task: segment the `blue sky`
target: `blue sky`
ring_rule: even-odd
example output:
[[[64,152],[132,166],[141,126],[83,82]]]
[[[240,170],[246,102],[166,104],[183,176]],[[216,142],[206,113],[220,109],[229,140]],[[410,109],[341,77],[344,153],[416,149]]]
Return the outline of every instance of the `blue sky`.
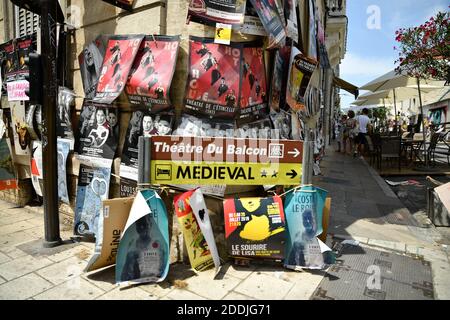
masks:
[[[381,75],[395,68],[394,62],[398,56],[398,51],[394,51],[393,47],[399,45],[395,40],[395,31],[402,27],[410,27],[420,25],[440,11],[447,11],[449,0],[347,0],[347,15],[349,20],[347,42],[347,51],[344,59],[341,64],[340,77],[345,80],[357,86],[361,86]],[[369,6],[378,6],[380,14],[380,28],[368,28],[367,21],[373,22],[374,8]],[[341,89],[341,107],[346,109],[355,97]]]

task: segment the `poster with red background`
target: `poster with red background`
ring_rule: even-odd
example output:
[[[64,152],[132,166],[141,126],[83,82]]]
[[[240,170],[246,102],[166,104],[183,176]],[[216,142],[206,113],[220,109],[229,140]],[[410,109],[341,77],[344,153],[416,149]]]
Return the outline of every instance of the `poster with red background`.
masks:
[[[126,90],[130,103],[142,106],[150,107],[150,111],[155,112],[170,107],[169,91],[176,64],[180,38],[177,36],[156,36],[147,36],[142,43],[134,61],[126,86]]]
[[[238,99],[240,91],[240,72],[242,48],[242,44],[232,43],[228,45],[215,44],[213,39],[206,39],[194,37],[190,37],[190,54],[189,63],[190,67],[186,90],[185,103],[185,108],[187,112],[196,115],[202,114],[211,117],[233,118],[237,112]]]
[[[132,65],[144,36],[142,35],[117,35],[109,38],[107,47],[99,79],[95,96],[92,101],[107,104],[112,103],[121,93],[125,86]]]
[[[240,103],[240,120],[244,119],[250,121],[257,119],[261,116],[267,114],[267,90],[264,59],[264,52],[262,48],[262,44],[258,42],[253,42],[255,43],[246,44],[243,49],[242,83]]]

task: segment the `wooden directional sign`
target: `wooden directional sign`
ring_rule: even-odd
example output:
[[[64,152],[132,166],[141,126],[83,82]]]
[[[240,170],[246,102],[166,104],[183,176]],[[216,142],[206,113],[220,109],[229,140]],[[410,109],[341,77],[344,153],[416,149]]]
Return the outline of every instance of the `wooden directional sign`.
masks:
[[[160,136],[151,137],[151,149],[150,180],[152,184],[192,184],[201,185],[216,184],[239,185],[290,185],[299,184],[301,180],[303,141],[276,140],[245,139],[198,137]]]

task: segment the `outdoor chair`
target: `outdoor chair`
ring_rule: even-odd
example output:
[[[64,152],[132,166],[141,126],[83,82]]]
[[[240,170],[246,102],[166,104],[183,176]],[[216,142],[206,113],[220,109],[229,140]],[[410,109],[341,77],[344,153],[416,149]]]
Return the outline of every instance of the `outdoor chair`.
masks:
[[[367,134],[366,138],[368,147],[368,154],[370,158],[370,165],[374,165],[378,168],[380,168],[380,157],[379,159],[380,153],[380,147],[381,147],[380,143],[381,139],[379,134],[375,134],[368,136]]]
[[[450,166],[450,144],[445,140],[446,134],[438,133],[433,133],[431,137],[429,147],[428,146],[427,153],[428,158],[432,163],[434,167],[436,164],[436,154],[441,155],[443,155],[447,157],[447,162]],[[439,142],[443,142],[440,145]]]
[[[400,172],[401,170],[401,137],[386,137],[381,139],[380,157],[380,162],[384,159],[391,161],[394,159],[398,159],[398,168]]]

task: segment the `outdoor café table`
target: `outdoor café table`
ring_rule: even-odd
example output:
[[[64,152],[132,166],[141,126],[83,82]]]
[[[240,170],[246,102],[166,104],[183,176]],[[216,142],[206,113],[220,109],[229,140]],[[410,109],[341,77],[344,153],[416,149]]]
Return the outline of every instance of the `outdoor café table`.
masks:
[[[421,164],[423,161],[420,155],[420,154],[423,148],[423,138],[422,140],[416,139],[417,140],[411,139],[405,139],[401,141],[403,142],[402,143],[403,148],[407,153],[409,148],[409,157],[410,161],[414,161],[414,158],[418,159]]]

